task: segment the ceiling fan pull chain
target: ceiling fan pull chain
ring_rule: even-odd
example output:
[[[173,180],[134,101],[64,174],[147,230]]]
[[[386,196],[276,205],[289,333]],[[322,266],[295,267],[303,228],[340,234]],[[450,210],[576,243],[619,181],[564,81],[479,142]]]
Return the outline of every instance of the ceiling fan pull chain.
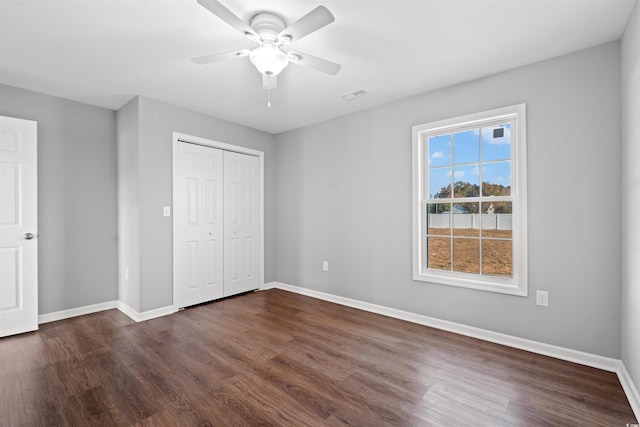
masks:
[[[267,105],[270,109],[271,107],[271,86],[269,83],[268,90],[268,98]]]

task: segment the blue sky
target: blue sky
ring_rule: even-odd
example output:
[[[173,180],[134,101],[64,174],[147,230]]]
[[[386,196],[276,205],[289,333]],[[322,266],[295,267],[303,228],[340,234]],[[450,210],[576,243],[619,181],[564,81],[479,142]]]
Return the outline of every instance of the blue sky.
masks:
[[[433,195],[452,182],[452,174],[455,181],[462,181],[480,185],[480,165],[482,160],[482,181],[507,186],[511,186],[511,168],[509,159],[511,155],[511,124],[498,125],[461,132],[436,136],[429,138],[429,194]],[[504,136],[496,138],[492,137],[495,128],[504,128]]]

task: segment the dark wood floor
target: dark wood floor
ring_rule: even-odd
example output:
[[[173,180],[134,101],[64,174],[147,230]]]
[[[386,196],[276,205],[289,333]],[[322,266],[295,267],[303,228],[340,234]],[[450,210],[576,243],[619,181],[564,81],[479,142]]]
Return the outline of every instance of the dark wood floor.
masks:
[[[277,425],[300,426],[325,425],[399,426],[430,425],[453,426],[547,425],[620,426],[637,422],[615,374],[385,317],[278,290],[248,294],[197,307],[151,321],[136,324],[117,309],[42,325],[38,332],[0,339],[0,426],[111,425],[213,425]]]

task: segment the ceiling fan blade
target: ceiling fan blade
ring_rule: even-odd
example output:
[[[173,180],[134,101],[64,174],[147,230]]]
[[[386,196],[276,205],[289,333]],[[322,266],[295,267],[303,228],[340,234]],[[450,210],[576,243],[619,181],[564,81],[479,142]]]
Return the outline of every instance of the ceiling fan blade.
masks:
[[[285,44],[293,43],[301,39],[307,35],[335,21],[335,18],[331,12],[324,6],[319,6],[295,22],[278,34],[278,39]]]
[[[216,0],[197,0],[197,2],[219,18],[235,29],[243,33],[247,37],[254,40],[259,38],[258,34],[246,23],[237,16],[218,1]]]
[[[332,75],[336,75],[341,69],[341,65],[330,61],[312,56],[307,54],[294,51],[288,51],[287,55],[291,63],[292,63],[304,66]]]
[[[247,56],[250,54],[250,50],[246,49],[240,50],[227,52],[208,55],[197,57],[190,59],[195,63],[201,65],[224,60]]]
[[[262,77],[263,85],[262,83],[263,87],[264,90],[275,89],[277,88],[277,76],[275,75],[271,76],[267,76],[263,74]]]

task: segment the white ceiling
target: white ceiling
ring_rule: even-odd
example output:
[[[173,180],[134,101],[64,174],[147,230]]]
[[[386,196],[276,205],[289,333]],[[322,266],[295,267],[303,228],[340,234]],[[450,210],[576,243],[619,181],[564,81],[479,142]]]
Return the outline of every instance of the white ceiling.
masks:
[[[288,25],[322,3],[335,15],[336,21],[292,45],[293,49],[343,64],[340,74],[331,76],[291,63],[278,78],[278,88],[272,91],[272,108],[266,107],[267,94],[261,87],[261,77],[246,57],[199,66],[189,61],[192,57],[254,46],[251,42],[193,0],[48,0],[34,1],[0,0],[0,83],[117,110],[138,94],[272,133],[278,133],[425,92],[615,40],[621,37],[635,0],[220,0],[227,7],[247,22],[258,10],[279,13]],[[359,88],[371,94],[347,103],[340,96]]]

